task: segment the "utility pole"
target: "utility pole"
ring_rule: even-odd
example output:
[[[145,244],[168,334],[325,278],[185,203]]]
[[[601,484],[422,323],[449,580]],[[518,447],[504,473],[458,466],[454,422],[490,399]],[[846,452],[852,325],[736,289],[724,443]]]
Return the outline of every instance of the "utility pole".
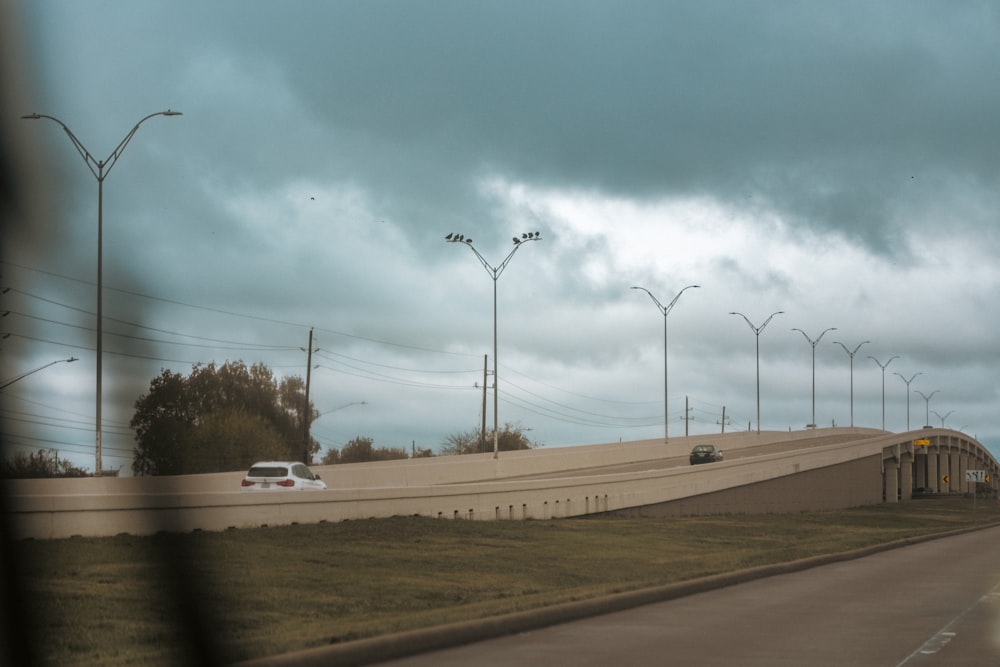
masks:
[[[488,358],[488,355],[484,355],[484,376],[483,387],[482,410],[482,420],[481,433],[480,452],[486,452],[486,421],[487,399]]]
[[[685,438],[689,435],[690,407],[689,409],[689,397],[685,396]]]
[[[304,427],[303,444],[303,462],[307,465],[311,465],[310,440],[311,415],[310,402],[310,394],[311,372],[312,364],[311,360],[313,348],[313,329],[310,327],[307,351],[307,370],[305,388],[305,402],[303,410],[303,423]]]

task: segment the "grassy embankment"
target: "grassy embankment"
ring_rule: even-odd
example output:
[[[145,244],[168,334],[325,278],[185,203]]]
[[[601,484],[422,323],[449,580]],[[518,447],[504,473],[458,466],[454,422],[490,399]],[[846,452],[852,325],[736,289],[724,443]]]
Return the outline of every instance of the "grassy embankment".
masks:
[[[638,589],[766,564],[778,563],[1000,520],[997,502],[980,500],[974,512],[971,499],[949,498],[814,514],[725,516],[675,519],[593,518],[519,522],[479,522],[402,518],[192,534],[18,542],[16,546],[29,625],[39,632],[33,642],[47,665],[170,665],[188,662],[183,649],[209,638],[223,660],[238,660]]]

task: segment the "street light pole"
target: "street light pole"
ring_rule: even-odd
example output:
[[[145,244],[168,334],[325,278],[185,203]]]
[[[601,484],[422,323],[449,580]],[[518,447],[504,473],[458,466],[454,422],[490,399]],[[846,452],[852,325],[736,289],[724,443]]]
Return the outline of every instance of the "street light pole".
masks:
[[[853,360],[855,355],[863,344],[870,343],[870,341],[863,341],[856,346],[852,352],[844,344],[839,341],[834,341],[835,344],[839,344],[849,356],[850,360],[850,412],[851,428],[854,428],[853,397]]]
[[[631,289],[641,290],[647,293],[663,316],[664,320],[664,435],[664,441],[668,442],[668,386],[667,317],[669,313],[673,308],[682,294],[687,290],[693,288],[699,288],[699,285],[689,285],[678,292],[676,296],[665,306],[646,288],[634,285]]]
[[[756,392],[757,414],[757,433],[760,434],[761,425],[760,422],[760,380],[759,357],[759,338],[760,334],[775,315],[781,314],[785,311],[776,311],[767,318],[762,325],[756,327],[745,314],[738,312],[730,312],[729,314],[742,316],[756,336]]]
[[[76,357],[71,357],[67,359],[61,359],[50,362],[39,367],[19,375],[3,383],[0,387],[1,390],[13,384],[18,381],[58,363],[65,362],[74,362],[78,360]]]
[[[498,436],[498,396],[499,392],[498,379],[498,360],[497,287],[498,279],[518,249],[527,242],[541,240],[539,231],[531,233],[525,233],[519,238],[515,236],[513,240],[514,246],[502,262],[496,268],[486,260],[472,244],[472,239],[468,238],[461,234],[453,233],[446,235],[445,240],[450,243],[460,243],[466,246],[472,251],[491,277],[493,282],[493,343],[494,353],[493,357],[494,365],[493,373],[494,385],[494,459],[498,458],[499,447]]]
[[[316,413],[316,420],[328,414],[356,405],[368,405],[367,401],[361,400],[363,401],[356,401],[347,403],[325,411]],[[312,464],[310,462],[306,461],[307,466]],[[318,364],[316,368],[320,367]],[[311,423],[315,421],[313,419]]]
[[[907,389],[906,398],[907,396],[907,431],[911,430],[910,429],[910,393],[909,386],[912,381],[918,376],[922,374],[921,372],[917,372],[907,380],[904,376],[897,372],[893,374],[899,376],[903,380],[906,385]]]
[[[879,360],[874,357],[869,355],[869,358],[873,360],[881,368],[882,374],[882,430],[885,431],[885,369],[894,359],[899,358],[897,354],[890,358],[883,365]]]
[[[924,428],[930,428],[929,417],[929,400],[940,390],[935,390],[928,395],[926,395],[922,392],[918,390],[915,390],[915,394],[916,393],[920,394],[925,401],[925,423]]]
[[[935,411],[931,411],[941,420],[942,428],[944,428],[945,421],[950,415],[954,413],[954,410],[951,410],[943,416],[939,414],[939,413]]]
[[[815,407],[815,352],[816,346],[827,332],[836,330],[836,326],[825,330],[813,341],[803,330],[794,327],[791,331],[799,331],[811,345],[812,351],[812,421],[806,428],[816,428]]]
[[[104,181],[141,125],[147,120],[156,116],[180,116],[180,112],[168,110],[150,114],[139,120],[105,160],[95,159],[64,122],[53,116],[38,113],[22,116],[26,120],[48,119],[60,125],[98,182],[98,229],[97,290],[96,398],[95,421],[95,476],[102,476],[102,377],[103,355],[103,185]]]

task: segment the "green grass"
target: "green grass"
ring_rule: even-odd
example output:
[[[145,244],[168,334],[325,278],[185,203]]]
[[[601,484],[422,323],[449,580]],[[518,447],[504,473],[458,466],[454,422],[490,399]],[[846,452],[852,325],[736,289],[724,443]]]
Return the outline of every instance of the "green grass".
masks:
[[[483,617],[700,577],[1000,521],[997,502],[980,500],[974,513],[971,499],[946,498],[833,512],[787,515],[742,515],[673,519],[586,518],[545,521],[489,522],[402,518],[147,537],[80,538],[16,543],[13,555],[20,565],[27,619],[37,633],[34,643],[46,665],[177,665],[194,663],[187,650],[203,650],[209,641],[218,661],[233,661],[440,624]]]

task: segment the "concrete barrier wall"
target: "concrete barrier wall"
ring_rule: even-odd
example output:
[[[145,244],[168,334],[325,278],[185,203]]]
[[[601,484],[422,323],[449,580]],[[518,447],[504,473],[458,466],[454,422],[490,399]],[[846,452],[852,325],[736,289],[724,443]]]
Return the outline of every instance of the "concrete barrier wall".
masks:
[[[673,517],[724,514],[782,513],[831,510],[883,503],[881,484],[881,456],[876,454],[869,457],[705,494],[617,511],[618,515],[634,517]]]
[[[502,452],[497,460],[492,453],[424,458],[327,466],[317,465],[309,466],[332,488],[376,488],[422,486],[501,479],[518,476],[659,459],[669,455],[682,455],[682,445],[664,443],[660,440],[583,446],[578,447]],[[9,495],[68,495],[213,492],[239,489],[245,470],[231,472],[194,475],[153,477],[95,477],[67,479],[10,480],[3,483]]]
[[[338,466],[354,479],[406,481],[397,485],[341,487],[319,492],[250,493],[236,490],[242,473],[147,480],[90,480],[96,484],[78,484],[76,480],[37,480],[38,484],[18,483],[6,488],[21,490],[6,497],[10,531],[13,537],[49,538],[208,530],[413,515],[450,519],[485,520],[551,519],[674,504],[670,512],[690,513],[710,511],[808,511],[881,502],[883,472],[889,453],[900,449],[901,435],[863,433],[860,439],[813,438],[813,446],[693,467],[684,466],[613,473],[608,466],[645,461],[690,450],[690,444],[639,443],[632,445],[596,446],[588,453],[576,449],[503,453],[498,461],[490,455],[406,461],[388,467],[383,477],[376,475],[380,465]],[[59,481],[70,481],[72,489],[114,488],[117,493],[52,493]],[[761,444],[759,440],[734,437],[724,444],[734,450]],[[222,485],[235,490],[198,490]],[[328,484],[339,478],[326,472]],[[440,482],[417,484],[430,478]]]
[[[814,432],[740,432],[672,439],[667,444],[660,439],[629,442],[504,452],[495,460],[492,453],[325,466],[315,465],[309,466],[332,488],[375,488],[421,486],[504,479],[514,477],[604,467],[687,455],[696,443],[717,443],[726,450],[801,439],[811,435],[819,439],[833,433],[849,432],[861,436],[883,434],[873,429],[825,429]],[[2,485],[8,495],[66,495],[211,492],[237,490],[245,470],[231,472],[193,475],[156,477],[94,477],[70,479],[7,480]]]

